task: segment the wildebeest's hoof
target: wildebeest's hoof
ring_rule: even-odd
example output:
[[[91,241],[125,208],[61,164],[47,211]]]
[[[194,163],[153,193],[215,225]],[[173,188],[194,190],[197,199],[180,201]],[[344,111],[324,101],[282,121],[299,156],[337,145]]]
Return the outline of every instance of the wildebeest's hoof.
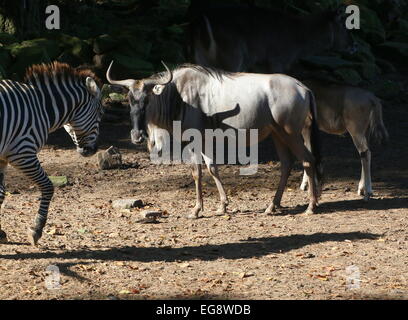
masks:
[[[306,215],[312,215],[316,213],[316,206],[310,206],[310,204],[304,213]]]
[[[374,194],[371,192],[366,192],[364,188],[360,188],[362,189],[358,189],[358,195],[362,196],[364,197],[364,201],[369,201],[370,197]]]
[[[301,184],[300,186],[300,190],[305,191],[306,191],[308,186],[306,185],[308,184]]]
[[[283,206],[273,204],[271,205],[263,212],[267,215],[273,215],[277,213],[279,208],[280,210],[282,207]]]
[[[0,244],[3,244],[8,242],[6,233],[2,230],[0,230]]]
[[[38,242],[38,241],[41,237],[42,236],[42,232],[36,230],[32,228],[29,228],[28,231],[28,237],[31,244],[31,245],[36,246]]]
[[[187,214],[187,219],[198,219],[199,217],[198,213],[192,212],[194,213],[192,213],[188,215]]]
[[[226,205],[221,205],[220,207],[216,212],[217,215],[226,215],[227,213]]]

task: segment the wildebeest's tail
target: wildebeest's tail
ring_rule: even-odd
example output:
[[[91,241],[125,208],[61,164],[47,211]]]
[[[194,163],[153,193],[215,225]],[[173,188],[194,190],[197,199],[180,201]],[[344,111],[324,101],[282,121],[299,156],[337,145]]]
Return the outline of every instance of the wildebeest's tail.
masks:
[[[370,120],[368,130],[368,136],[369,146],[371,150],[374,145],[381,145],[379,146],[385,145],[388,141],[389,136],[387,130],[384,125],[382,115],[382,106],[380,101],[377,97],[373,97],[371,101],[372,105],[372,110],[370,114]]]
[[[323,175],[323,169],[321,159],[321,152],[320,137],[317,120],[317,109],[315,97],[312,91],[308,89],[309,95],[310,107],[310,111],[312,116],[311,131],[310,141],[311,145],[311,151],[315,159],[315,163],[316,173],[318,181],[322,181]]]

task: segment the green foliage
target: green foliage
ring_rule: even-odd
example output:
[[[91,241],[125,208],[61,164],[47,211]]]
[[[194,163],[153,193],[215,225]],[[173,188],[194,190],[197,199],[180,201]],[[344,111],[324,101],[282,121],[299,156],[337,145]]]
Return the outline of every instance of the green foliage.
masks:
[[[11,44],[12,43],[17,42],[17,38],[11,34],[7,33],[0,33],[0,44],[5,45]]]
[[[334,74],[340,78],[344,82],[353,85],[357,85],[361,83],[362,79],[359,73],[355,69],[349,68],[339,68],[334,71]]]
[[[184,52],[187,22],[186,15],[190,0],[41,0],[42,5],[57,4],[60,8],[62,16],[60,31],[49,31],[41,24],[43,30],[38,31],[41,35],[33,39],[18,40],[14,34],[17,34],[15,21],[0,11],[0,31],[5,30],[9,33],[0,33],[0,77],[16,75],[21,78],[27,66],[33,63],[46,62],[56,59],[77,66],[83,64],[92,64],[102,78],[110,61],[115,60],[115,73],[125,77],[143,77],[164,69],[159,61],[164,60],[170,67],[187,61]],[[336,8],[343,2],[356,4],[360,7],[361,21],[361,30],[353,31],[353,36],[358,44],[358,50],[355,54],[325,53],[302,60],[303,66],[319,78],[361,85],[365,84],[370,85],[383,95],[384,90],[400,90],[392,84],[377,85],[381,80],[381,73],[396,72],[396,65],[407,62],[408,56],[408,8],[404,1],[372,0],[315,0],[311,1],[297,0],[253,0],[256,5],[302,15],[319,12],[325,9]],[[388,16],[400,15],[400,20],[389,21]],[[243,3],[243,0],[221,0],[225,2]]]
[[[11,58],[10,51],[3,47],[0,47],[0,67],[1,65],[3,69],[8,67],[10,65],[12,57]],[[3,76],[4,75],[7,73],[3,72]]]
[[[368,40],[372,43],[380,43],[384,41],[386,37],[386,33],[384,28],[376,12],[373,10],[363,6],[360,11],[361,23],[361,30],[364,35],[364,38]]]

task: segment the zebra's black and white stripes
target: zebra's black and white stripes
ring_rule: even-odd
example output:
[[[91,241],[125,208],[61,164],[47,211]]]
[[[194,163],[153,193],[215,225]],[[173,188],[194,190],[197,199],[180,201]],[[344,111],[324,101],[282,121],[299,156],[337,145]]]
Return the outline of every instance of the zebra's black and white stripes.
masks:
[[[88,70],[76,70],[65,64],[55,62],[47,65],[34,65],[28,71],[24,83],[7,80],[0,81],[0,207],[5,197],[4,177],[6,166],[9,164],[20,170],[40,188],[41,194],[40,208],[36,217],[34,226],[29,230],[29,236],[32,243],[36,244],[42,233],[47,217],[49,205],[54,192],[53,185],[42,168],[38,159],[37,154],[46,142],[49,133],[63,126],[71,136],[80,154],[84,156],[89,156],[95,153],[97,149],[96,143],[99,132],[99,124],[102,116],[101,93],[94,79],[94,75]],[[0,226],[0,241],[4,239],[5,235]]]

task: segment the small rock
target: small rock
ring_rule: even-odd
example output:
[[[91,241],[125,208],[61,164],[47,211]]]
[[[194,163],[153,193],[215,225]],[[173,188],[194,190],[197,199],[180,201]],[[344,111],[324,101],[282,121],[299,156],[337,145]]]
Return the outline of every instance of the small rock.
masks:
[[[156,219],[163,216],[163,212],[161,211],[152,211],[146,210],[140,213],[141,219],[136,222],[141,223],[145,223],[143,224],[150,223],[159,223]]]
[[[142,219],[156,219],[160,217],[162,217],[163,213],[162,211],[150,211],[146,210],[142,212],[141,211],[140,215]]]
[[[118,200],[114,200],[112,203],[112,207],[116,209],[123,209],[140,208],[144,206],[143,203],[143,201],[138,199],[120,199]]]
[[[103,170],[111,169],[120,167],[122,164],[122,157],[120,152],[118,148],[111,146],[111,147],[106,150],[107,151],[102,151],[97,154],[98,164],[99,162],[99,167]]]

